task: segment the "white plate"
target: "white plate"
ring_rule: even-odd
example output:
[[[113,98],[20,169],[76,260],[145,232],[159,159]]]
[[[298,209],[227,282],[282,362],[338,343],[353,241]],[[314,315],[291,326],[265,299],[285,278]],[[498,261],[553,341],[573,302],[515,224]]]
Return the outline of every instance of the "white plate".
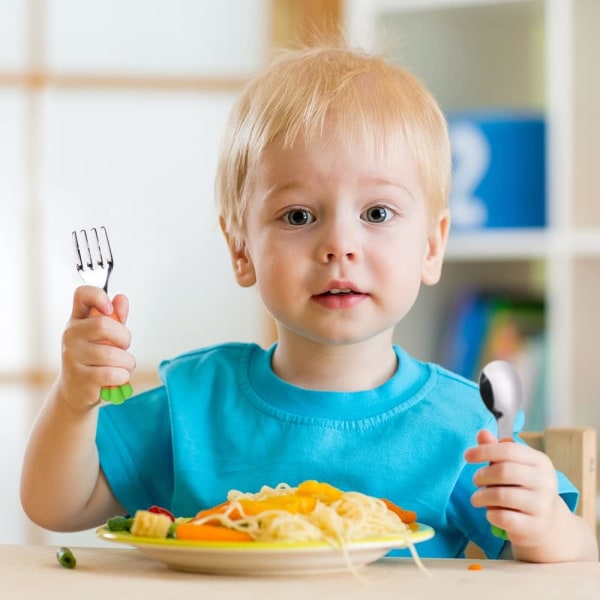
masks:
[[[125,532],[113,532],[103,527],[96,532],[101,539],[134,546],[149,558],[163,563],[173,570],[201,573],[247,575],[300,575],[341,571],[359,567],[378,560],[393,549],[406,547],[406,537],[392,536],[371,538],[347,544],[344,550],[320,542],[302,543],[264,542],[203,542],[137,537]],[[428,526],[418,523],[418,529],[408,532],[408,539],[414,544],[428,540],[434,536],[434,530]]]

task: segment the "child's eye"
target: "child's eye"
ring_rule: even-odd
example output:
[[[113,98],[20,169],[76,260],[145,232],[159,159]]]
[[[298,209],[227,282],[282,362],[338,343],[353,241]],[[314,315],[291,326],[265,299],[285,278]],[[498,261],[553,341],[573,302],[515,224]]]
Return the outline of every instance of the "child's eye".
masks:
[[[369,208],[360,215],[362,219],[372,223],[383,223],[387,221],[392,218],[393,214],[388,208],[381,206],[374,206]]]
[[[304,226],[314,222],[315,218],[309,211],[302,209],[293,209],[286,213],[282,218],[289,224],[296,227]]]

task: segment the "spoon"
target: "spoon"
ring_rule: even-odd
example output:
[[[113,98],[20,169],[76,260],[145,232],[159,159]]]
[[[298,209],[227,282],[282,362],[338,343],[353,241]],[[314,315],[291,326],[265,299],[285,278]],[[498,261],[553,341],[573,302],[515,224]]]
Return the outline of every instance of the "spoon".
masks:
[[[521,406],[522,397],[521,384],[518,374],[511,364],[500,360],[489,362],[480,373],[479,384],[480,394],[485,405],[494,416],[498,427],[498,439],[502,441],[507,440],[512,440],[513,436],[515,418]]]
[[[496,420],[498,429],[498,439],[502,442],[513,441],[515,418],[521,406],[522,393],[520,379],[512,365],[505,361],[497,360],[487,364],[480,373],[479,383],[480,395],[487,409],[492,413]],[[506,531],[492,524],[491,530],[494,535],[508,541]]]

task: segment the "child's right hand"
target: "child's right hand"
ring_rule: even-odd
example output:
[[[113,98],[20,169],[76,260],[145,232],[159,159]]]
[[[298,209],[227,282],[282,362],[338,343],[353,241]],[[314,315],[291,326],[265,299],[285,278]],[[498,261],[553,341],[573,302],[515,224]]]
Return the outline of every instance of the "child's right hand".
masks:
[[[85,285],[77,288],[74,295],[72,312],[62,337],[62,367],[59,379],[59,390],[65,401],[73,408],[80,410],[90,409],[100,402],[100,391],[102,387],[122,385],[126,383],[135,367],[135,358],[127,351],[131,341],[130,332],[124,324],[128,315],[129,305],[127,297],[123,295],[115,296],[112,303],[106,293],[100,288]],[[111,316],[112,311],[116,312],[118,321]]]

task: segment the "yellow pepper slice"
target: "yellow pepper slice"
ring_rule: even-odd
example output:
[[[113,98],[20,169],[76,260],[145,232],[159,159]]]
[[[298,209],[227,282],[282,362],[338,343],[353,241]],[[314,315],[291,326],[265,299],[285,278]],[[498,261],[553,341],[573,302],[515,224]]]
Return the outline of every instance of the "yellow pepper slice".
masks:
[[[337,500],[343,495],[343,492],[337,488],[327,483],[314,480],[306,480],[298,485],[296,492],[296,495],[312,497],[324,503],[328,504]]]
[[[266,500],[261,500],[241,499],[240,503],[245,514],[249,516],[253,516],[261,513],[267,510],[284,510],[291,513],[297,513],[306,514],[311,512],[316,507],[316,499],[312,497],[304,497],[293,494],[286,494],[284,495],[271,497]]]

